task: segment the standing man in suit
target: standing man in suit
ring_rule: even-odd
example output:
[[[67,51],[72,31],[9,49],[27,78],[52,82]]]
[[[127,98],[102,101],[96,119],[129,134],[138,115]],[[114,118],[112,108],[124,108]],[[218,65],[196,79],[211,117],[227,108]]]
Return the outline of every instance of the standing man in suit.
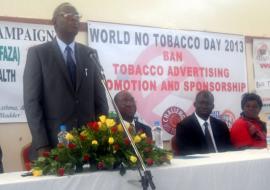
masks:
[[[96,120],[99,115],[108,113],[108,106],[105,91],[101,81],[101,76],[94,59],[90,55],[96,54],[96,50],[90,48],[74,41],[75,37],[79,31],[80,21],[80,16],[75,7],[68,3],[62,3],[54,11],[52,20],[57,36],[53,41],[29,48],[27,58],[23,79],[24,89],[24,101],[25,111],[32,137],[32,146],[30,152],[30,158],[35,159],[37,155],[41,155],[45,151],[47,151],[56,146],[58,142],[57,137],[60,124],[65,124],[68,131],[75,127],[79,127],[87,122]]]
[[[197,154],[226,151],[231,149],[230,135],[229,130],[226,123],[211,116],[210,115],[214,107],[214,97],[212,93],[208,91],[204,90],[199,92],[196,96],[194,104],[195,109],[195,113],[187,117],[178,124],[176,130],[176,142],[181,156],[182,155],[193,154]]]
[[[3,168],[2,157],[2,150],[0,145],[0,173],[3,173],[4,172]]]
[[[127,91],[120,91],[115,95],[114,100],[125,122],[127,122],[131,124],[136,127],[135,128],[136,132],[143,131],[146,135],[148,137],[152,138],[152,134],[151,129],[150,127],[140,122],[134,117],[136,112],[136,105],[134,97]]]

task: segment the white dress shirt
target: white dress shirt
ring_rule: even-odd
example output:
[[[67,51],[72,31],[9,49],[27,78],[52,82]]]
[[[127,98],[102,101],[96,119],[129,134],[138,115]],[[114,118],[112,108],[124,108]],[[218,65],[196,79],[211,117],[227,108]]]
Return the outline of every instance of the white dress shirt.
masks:
[[[195,113],[195,115],[199,123],[204,134],[205,134],[205,128],[204,123],[207,122],[208,124],[208,128],[211,138],[212,141],[214,146],[215,151],[218,152],[216,144],[214,139],[211,125],[209,117],[208,118],[206,121],[201,118]]]
[[[67,53],[66,48],[67,44],[65,44],[62,40],[57,37],[56,36],[57,43],[59,47],[64,58],[66,64],[67,57]],[[74,62],[76,65],[75,52],[75,43],[74,41],[71,43],[67,45],[71,48],[72,52],[72,54],[71,55]]]

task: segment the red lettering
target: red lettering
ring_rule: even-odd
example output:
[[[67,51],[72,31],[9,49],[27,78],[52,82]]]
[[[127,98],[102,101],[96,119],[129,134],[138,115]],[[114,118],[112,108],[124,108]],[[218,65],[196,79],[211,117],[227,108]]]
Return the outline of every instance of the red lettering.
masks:
[[[118,74],[118,70],[119,64],[113,64],[114,72],[116,74]]]
[[[163,60],[166,61],[182,62],[182,52],[178,51],[174,52],[176,51],[163,51]]]
[[[261,66],[259,67],[264,68],[268,68],[266,69],[270,68],[270,64],[268,63],[263,63],[259,65]]]

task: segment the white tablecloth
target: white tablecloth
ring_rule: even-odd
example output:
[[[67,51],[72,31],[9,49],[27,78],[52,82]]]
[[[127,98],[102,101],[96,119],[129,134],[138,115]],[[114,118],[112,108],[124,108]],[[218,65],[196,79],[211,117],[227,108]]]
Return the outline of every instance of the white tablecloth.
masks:
[[[176,158],[172,160],[172,164],[160,167],[150,168],[153,178],[157,190],[217,190],[270,190],[270,152],[265,149],[263,150],[249,150],[234,152],[200,155],[196,155]],[[129,170],[124,176],[120,176],[119,171],[103,171],[78,174],[70,176],[56,177],[58,176],[26,177],[20,177],[22,172],[6,173],[0,175],[0,190],[76,190],[109,190],[113,189],[120,190],[133,190],[142,189],[139,181],[140,177],[136,170],[132,171]]]

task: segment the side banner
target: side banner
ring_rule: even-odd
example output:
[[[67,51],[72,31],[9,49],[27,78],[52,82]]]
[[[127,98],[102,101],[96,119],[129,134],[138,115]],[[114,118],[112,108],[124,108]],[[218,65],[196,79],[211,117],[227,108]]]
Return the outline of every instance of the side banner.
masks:
[[[139,118],[152,127],[154,121],[159,120],[164,131],[164,137],[168,139],[175,134],[176,124],[194,111],[193,103],[196,93],[200,90],[207,89],[214,93],[215,99],[215,107],[213,111],[214,116],[225,120],[230,125],[238,117],[241,110],[240,105],[241,95],[247,91],[247,82],[245,56],[245,46],[243,36],[230,35],[211,33],[164,29],[158,28],[127,25],[88,21],[88,35],[89,45],[98,50],[101,63],[103,65],[107,79],[107,85],[113,95],[122,90],[128,90],[134,95],[137,105],[137,113]]]
[[[253,39],[253,63],[254,69],[255,87],[257,92],[261,97],[263,101],[263,106],[262,111],[265,112],[270,112],[270,65],[270,40],[264,39]]]
[[[45,25],[29,24],[24,23],[8,22],[0,21],[0,93],[0,123],[21,122],[26,122],[23,104],[23,73],[26,59],[27,51],[29,47],[37,44],[52,40],[55,35],[54,30],[52,26]]]

